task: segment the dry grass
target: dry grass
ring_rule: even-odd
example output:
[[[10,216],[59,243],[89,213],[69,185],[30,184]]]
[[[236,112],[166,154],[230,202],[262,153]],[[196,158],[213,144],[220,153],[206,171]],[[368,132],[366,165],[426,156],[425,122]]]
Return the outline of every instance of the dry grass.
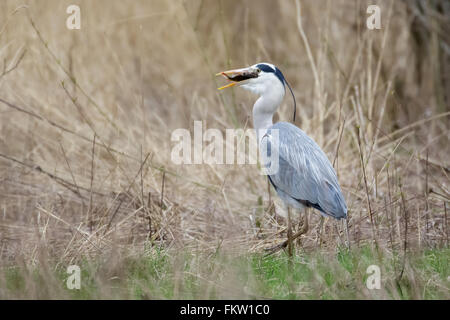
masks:
[[[301,241],[305,251],[333,251],[340,245],[359,246],[363,243],[375,243],[383,250],[405,252],[421,248],[448,246],[449,154],[448,141],[450,89],[449,50],[449,8],[444,1],[380,1],[383,29],[370,31],[365,26],[367,1],[301,1],[301,9],[295,1],[129,1],[77,1],[81,8],[81,30],[66,30],[66,7],[74,1],[3,1],[0,6],[0,109],[0,259],[4,262],[21,260],[33,265],[44,256],[63,264],[114,252],[124,255],[139,255],[149,243],[158,247],[186,248],[208,252],[219,247],[230,252],[260,251],[285,236],[285,220],[275,214],[275,194],[269,195],[266,180],[254,166],[206,165],[175,165],[170,161],[172,131],[177,128],[192,128],[194,120],[202,120],[205,128],[251,128],[251,107],[255,98],[240,91],[218,92],[214,73],[267,60],[278,65],[294,89],[298,104],[297,124],[318,142],[334,164],[349,208],[348,227],[327,218],[322,230],[318,230],[320,216],[312,213],[310,223],[314,229]],[[287,98],[274,119],[290,121],[291,101]]]

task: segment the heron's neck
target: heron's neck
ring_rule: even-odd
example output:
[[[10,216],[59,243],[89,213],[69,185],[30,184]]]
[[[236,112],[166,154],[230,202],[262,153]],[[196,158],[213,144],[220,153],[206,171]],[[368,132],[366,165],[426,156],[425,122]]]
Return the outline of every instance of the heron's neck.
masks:
[[[269,113],[255,112],[255,107],[253,110],[253,123],[258,139],[258,141],[260,141],[262,137],[266,132],[268,128],[272,126],[273,124],[272,117],[273,119],[273,113]]]
[[[269,94],[265,94],[260,96],[255,103],[253,107],[253,124],[259,141],[261,140],[262,136],[266,133],[267,129],[273,125],[272,119],[274,114],[281,102],[284,96],[284,92],[270,92]]]

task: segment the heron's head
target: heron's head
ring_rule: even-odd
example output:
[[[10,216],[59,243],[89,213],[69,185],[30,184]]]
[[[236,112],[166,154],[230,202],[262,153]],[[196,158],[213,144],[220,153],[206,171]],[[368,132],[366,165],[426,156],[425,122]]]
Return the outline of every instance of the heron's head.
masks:
[[[230,83],[217,89],[221,90],[237,85],[258,95],[262,95],[273,90],[281,91],[284,97],[285,78],[280,70],[274,65],[267,63],[259,63],[249,67],[220,72],[216,75],[221,75],[231,82]]]
[[[220,72],[216,76],[221,75],[231,82],[226,85],[218,88],[220,90],[237,85],[260,96],[264,96],[266,102],[267,102],[266,106],[271,106],[273,109],[268,111],[274,112],[284,98],[285,92],[285,85],[287,85],[293,98],[294,106],[293,120],[295,123],[296,111],[296,103],[294,94],[289,84],[284,77],[281,71],[275,66],[269,63],[259,63],[249,67]]]

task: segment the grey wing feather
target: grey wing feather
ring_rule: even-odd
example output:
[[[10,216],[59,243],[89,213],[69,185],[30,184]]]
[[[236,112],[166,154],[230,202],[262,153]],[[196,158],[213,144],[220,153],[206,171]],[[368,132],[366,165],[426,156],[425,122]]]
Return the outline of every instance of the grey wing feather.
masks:
[[[300,129],[292,124],[285,122],[278,122],[269,128],[266,134],[261,140],[260,148],[267,148],[274,151],[273,147],[278,146],[277,150],[279,157],[279,166],[275,173],[270,173],[269,178],[279,194],[287,195],[301,204],[311,206],[321,211],[338,219],[346,217],[347,209],[345,201],[334,170],[327,157],[317,144]],[[276,135],[274,130],[277,130]]]

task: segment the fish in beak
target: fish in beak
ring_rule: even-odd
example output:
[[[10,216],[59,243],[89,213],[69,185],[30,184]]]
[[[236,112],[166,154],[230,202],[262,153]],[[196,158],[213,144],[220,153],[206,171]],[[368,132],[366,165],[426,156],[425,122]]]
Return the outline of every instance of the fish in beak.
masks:
[[[244,81],[253,78],[257,78],[259,73],[257,69],[251,68],[243,68],[241,69],[236,69],[217,73],[216,76],[220,76],[220,75],[224,76],[227,80],[231,81],[230,83],[224,86],[218,88],[218,90],[220,90],[234,86],[237,84],[246,82]]]

